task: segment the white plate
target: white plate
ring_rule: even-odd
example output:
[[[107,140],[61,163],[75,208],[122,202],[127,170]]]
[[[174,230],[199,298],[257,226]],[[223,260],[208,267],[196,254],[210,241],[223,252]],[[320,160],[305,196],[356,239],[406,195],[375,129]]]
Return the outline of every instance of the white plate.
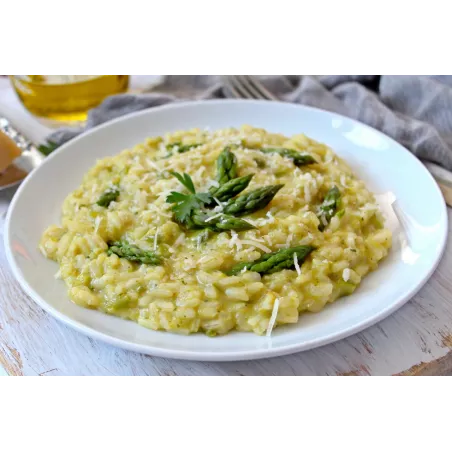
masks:
[[[379,321],[404,304],[427,280],[439,262],[446,241],[447,227],[446,208],[438,186],[423,165],[403,147],[381,133],[353,120],[324,111],[285,103],[231,100],[179,103],[139,112],[105,124],[73,140],[59,149],[25,180],[14,197],[7,218],[5,241],[8,259],[16,277],[24,289],[38,304],[52,315],[85,334],[121,347],[157,356],[198,360],[241,360],[283,355],[319,346],[353,334]],[[115,154],[142,141],[149,136],[195,127],[215,129],[248,124],[288,135],[302,132],[330,146],[351,165],[355,172],[376,193],[393,192],[397,198],[398,212],[402,217],[409,248],[402,248],[396,236],[394,249],[376,272],[369,275],[355,293],[330,305],[320,313],[302,315],[298,324],[276,329],[270,339],[249,333],[232,333],[222,337],[210,338],[201,334],[186,336],[148,330],[131,322],[79,307],[69,301],[64,283],[54,279],[58,264],[44,258],[37,249],[37,244],[44,229],[51,223],[58,223],[62,203],[65,197],[80,184],[83,174],[100,158]]]

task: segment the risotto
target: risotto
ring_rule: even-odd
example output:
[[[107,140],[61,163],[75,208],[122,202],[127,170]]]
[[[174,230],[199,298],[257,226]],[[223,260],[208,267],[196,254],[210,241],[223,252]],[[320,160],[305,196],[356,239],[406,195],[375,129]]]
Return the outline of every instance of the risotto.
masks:
[[[391,248],[391,232],[384,228],[384,220],[373,195],[331,149],[301,134],[290,138],[248,126],[238,129],[230,128],[213,132],[195,129],[149,138],[144,143],[98,162],[85,176],[80,187],[67,197],[62,207],[61,225],[52,225],[44,232],[39,246],[43,255],[58,262],[60,270],[54,275],[66,283],[70,299],[78,305],[135,321],[147,328],[187,334],[201,332],[211,336],[237,330],[269,335],[274,327],[297,322],[302,312],[317,312],[338,298],[352,293],[366,274],[375,269]]]

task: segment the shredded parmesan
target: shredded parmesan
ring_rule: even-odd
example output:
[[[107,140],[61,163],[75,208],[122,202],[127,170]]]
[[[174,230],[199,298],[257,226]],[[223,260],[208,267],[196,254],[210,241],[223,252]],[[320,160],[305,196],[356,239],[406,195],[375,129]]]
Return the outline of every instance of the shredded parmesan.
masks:
[[[297,255],[298,254],[294,253],[294,265],[297,272],[298,276],[301,276],[301,271],[298,261]]]
[[[345,268],[343,271],[342,276],[343,279],[346,283],[350,278],[350,270],[349,268]]]
[[[266,332],[266,336],[269,337],[271,336],[274,325],[275,325],[279,307],[279,298],[276,298],[274,302],[272,313],[268,324]]]
[[[264,236],[267,242],[270,246],[272,246],[272,242],[271,238],[269,234],[268,234]]]
[[[212,216],[205,220],[207,222],[209,222],[216,218],[217,218],[223,215],[222,213],[218,213],[218,214]]]
[[[253,226],[256,227],[257,225],[255,221],[248,219],[246,219],[247,222]]]
[[[201,177],[203,172],[204,172],[205,168],[204,166],[200,166],[198,170],[194,173],[194,177],[196,178],[200,178]]]
[[[177,247],[181,244],[184,243],[185,239],[185,233],[181,233],[172,246]]]
[[[48,255],[45,249],[42,245],[39,245],[39,248],[43,255],[47,258],[48,258]]]
[[[308,203],[312,202],[311,201],[311,196],[310,185],[308,181],[304,187],[305,201]]]
[[[161,170],[151,159],[147,158],[146,160],[147,164],[155,169],[159,172],[161,172]]]
[[[160,215],[169,218],[171,218],[171,215],[164,212],[160,209],[154,204],[148,204],[148,208],[156,212]]]
[[[218,182],[218,181],[212,179],[208,181],[208,188],[213,187],[217,188],[221,185]]]
[[[61,269],[60,269],[55,273],[54,278],[57,279],[61,279]]]
[[[201,246],[202,236],[200,233],[197,237],[196,241],[197,243],[197,250],[199,251]]]
[[[265,240],[263,238],[259,238],[254,235],[253,236],[252,234],[251,239],[259,242],[265,243]]]
[[[212,258],[211,257],[210,255],[204,255],[206,256],[202,256],[197,262],[198,264],[201,263],[202,263]]]
[[[155,252],[157,250],[158,236],[159,232],[159,228],[158,226],[154,237],[154,246],[153,248]]]
[[[293,237],[293,236],[292,232],[291,234],[289,234],[286,240],[286,247],[290,247]]]
[[[213,197],[213,198],[218,205],[223,211],[223,204],[215,197]]]
[[[249,245],[262,250],[263,251],[267,253],[271,253],[271,249],[260,243],[252,240],[242,240],[241,243],[245,245]]]
[[[101,220],[102,222],[102,217],[98,216],[99,217],[96,217],[95,223],[95,227],[94,232],[97,233],[100,226]]]
[[[266,221],[264,220],[261,224],[261,225],[268,224],[272,224],[275,220],[275,219],[270,211],[268,211],[266,215],[266,217],[269,219]]]
[[[229,242],[229,247],[233,247],[236,246],[237,251],[240,251],[242,248],[242,242],[238,237],[238,233],[232,230],[231,231],[231,238]]]

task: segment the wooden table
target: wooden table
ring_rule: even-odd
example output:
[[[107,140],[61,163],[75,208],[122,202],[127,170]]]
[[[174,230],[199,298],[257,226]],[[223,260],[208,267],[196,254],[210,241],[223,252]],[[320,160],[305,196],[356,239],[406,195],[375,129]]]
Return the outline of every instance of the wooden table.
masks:
[[[6,261],[2,233],[5,213],[15,190],[0,191],[0,364],[9,375],[391,375],[395,374],[412,375],[439,375],[452,374],[452,280],[451,276],[452,260],[452,240],[449,240],[443,259],[433,276],[419,293],[395,314],[363,332],[329,345],[309,351],[283,357],[236,363],[204,363],[156,358],[122,350],[89,338],[65,326],[48,315],[24,293],[14,279]],[[16,119],[19,115],[22,122],[33,126],[29,133],[36,140],[48,130],[33,124],[33,119],[25,115],[17,103],[9,111],[11,119]],[[452,226],[452,209],[449,209],[449,232]],[[0,111],[1,115],[2,88],[0,83]]]

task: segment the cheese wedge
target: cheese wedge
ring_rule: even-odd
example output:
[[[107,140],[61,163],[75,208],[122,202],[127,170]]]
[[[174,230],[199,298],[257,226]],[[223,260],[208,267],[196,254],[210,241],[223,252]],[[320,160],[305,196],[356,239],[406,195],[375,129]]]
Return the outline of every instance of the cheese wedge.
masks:
[[[5,134],[0,131],[0,173],[2,173],[5,169],[9,167],[14,160],[21,155],[21,151],[14,141]]]

